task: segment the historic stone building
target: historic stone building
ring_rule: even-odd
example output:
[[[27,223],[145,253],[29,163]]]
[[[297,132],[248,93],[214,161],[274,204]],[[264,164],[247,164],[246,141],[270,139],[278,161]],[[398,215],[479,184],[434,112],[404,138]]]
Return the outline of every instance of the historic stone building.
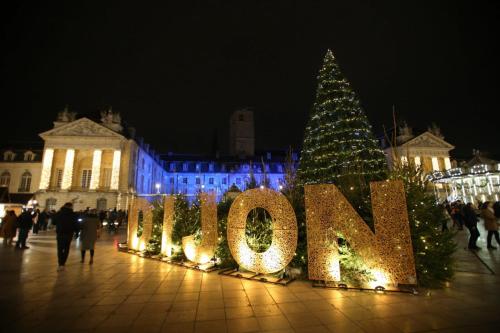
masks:
[[[499,201],[500,197],[500,162],[485,157],[478,151],[473,151],[474,155],[472,159],[454,168],[444,171],[437,171],[430,174],[429,178],[436,186],[440,186],[445,189],[445,197],[442,192],[440,199],[446,198],[450,201],[460,200],[466,203],[471,202],[474,204],[487,201]]]
[[[424,132],[418,135],[413,135],[412,129],[406,125],[400,127],[396,139],[396,146],[385,145],[384,149],[388,162],[389,167],[392,168],[398,164],[411,164],[421,168],[424,177],[428,177],[436,172],[445,172],[453,168],[455,163],[451,162],[450,153],[455,147],[444,140],[444,137],[437,126],[430,127]],[[438,200],[444,200],[447,196],[449,190],[445,184],[439,183],[429,183],[429,190],[433,190]]]
[[[5,149],[0,152],[0,187],[6,187],[11,195],[14,194],[33,194],[38,188],[37,184],[40,182],[40,164],[42,157],[43,150],[30,148],[28,149]]]
[[[253,115],[253,111],[246,109],[241,109],[234,112],[233,113],[230,118],[230,156],[249,157],[254,156],[255,152],[254,122]]]
[[[411,163],[421,168],[426,175],[435,171],[444,171],[452,168],[449,152],[455,148],[454,146],[444,140],[444,137],[437,127],[430,128],[426,131],[416,136],[414,136],[411,128],[406,125],[399,129],[399,134],[396,138],[396,146],[386,146],[384,150],[388,161],[389,167],[393,167],[397,163]]]
[[[144,193],[152,193],[152,187],[165,188],[163,168],[158,156],[150,153],[148,147],[138,144],[131,135],[131,131],[125,130],[122,126],[119,114],[109,110],[101,113],[101,122],[97,122],[87,118],[75,119],[75,115],[65,110],[59,114],[58,119],[54,124],[54,128],[39,135],[44,141],[43,159],[41,165],[40,177],[35,197],[41,208],[57,209],[67,202],[73,202],[76,210],[91,208],[104,209],[115,208],[125,210],[132,195]]]

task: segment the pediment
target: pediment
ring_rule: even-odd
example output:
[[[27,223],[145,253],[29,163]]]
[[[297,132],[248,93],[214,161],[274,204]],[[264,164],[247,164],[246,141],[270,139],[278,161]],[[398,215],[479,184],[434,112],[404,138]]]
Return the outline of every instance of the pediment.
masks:
[[[40,136],[45,139],[49,137],[65,137],[63,136],[72,137],[78,136],[85,137],[106,137],[123,138],[123,136],[87,118],[81,118],[77,120],[64,125],[62,125],[51,130],[41,133]]]
[[[435,148],[446,149],[450,150],[455,148],[454,146],[445,141],[439,137],[427,131],[420,135],[416,137],[401,145],[403,147],[409,147]]]

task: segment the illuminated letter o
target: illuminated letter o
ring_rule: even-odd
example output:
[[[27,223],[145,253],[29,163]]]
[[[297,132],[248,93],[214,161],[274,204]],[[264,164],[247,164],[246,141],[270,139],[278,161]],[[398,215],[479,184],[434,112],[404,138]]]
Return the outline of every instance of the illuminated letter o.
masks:
[[[285,268],[288,263],[292,260],[296,250],[298,233],[295,213],[292,207],[284,195],[275,191],[268,189],[252,189],[244,192],[237,196],[230,209],[228,217],[227,236],[229,247],[233,257],[240,266],[250,271],[265,274],[277,272]],[[272,220],[272,242],[269,248],[265,252],[259,253],[252,250],[247,244],[245,232],[247,216],[250,211],[255,208],[264,208],[270,213]]]

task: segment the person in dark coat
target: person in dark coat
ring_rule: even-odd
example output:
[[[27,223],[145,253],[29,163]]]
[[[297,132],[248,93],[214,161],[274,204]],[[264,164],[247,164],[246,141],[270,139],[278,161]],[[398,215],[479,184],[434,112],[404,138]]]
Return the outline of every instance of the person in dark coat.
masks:
[[[473,250],[478,250],[480,249],[476,244],[478,238],[479,238],[480,234],[478,230],[477,225],[478,219],[472,203],[468,202],[463,208],[464,223],[470,232],[470,236],[468,244],[468,249]]]
[[[33,223],[33,234],[38,234],[38,232],[40,229],[40,223],[39,219],[40,211],[39,209],[36,209],[32,217]]]
[[[82,228],[80,237],[81,243],[81,263],[83,263],[85,258],[85,254],[86,250],[90,250],[90,259],[89,264],[93,264],[94,253],[95,241],[99,238],[100,228],[100,222],[96,212],[94,211],[90,211],[85,214],[81,228]]]
[[[500,218],[500,202],[498,201],[493,204],[493,208],[494,214],[497,219]]]
[[[68,202],[57,212],[53,218],[53,223],[56,227],[57,240],[58,260],[59,265],[58,272],[63,270],[68,257],[71,243],[73,236],[78,229],[78,225],[77,216],[73,210],[73,204],[70,202]]]
[[[45,209],[39,214],[38,219],[40,230],[46,231],[47,230],[48,218],[49,218],[47,210]]]
[[[33,225],[33,217],[31,208],[23,211],[20,215],[18,219],[18,226],[19,230],[18,237],[16,244],[16,249],[29,249],[29,248],[26,244],[29,232]]]

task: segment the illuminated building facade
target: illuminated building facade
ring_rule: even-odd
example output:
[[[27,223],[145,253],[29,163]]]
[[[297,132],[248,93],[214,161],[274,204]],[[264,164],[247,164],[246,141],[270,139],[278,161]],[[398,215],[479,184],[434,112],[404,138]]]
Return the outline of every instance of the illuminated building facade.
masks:
[[[165,174],[164,169],[158,155],[151,150],[139,140],[135,141],[133,129],[124,129],[121,124],[120,115],[110,109],[101,113],[101,121],[97,122],[84,117],[76,119],[75,114],[66,110],[59,113],[58,118],[54,123],[54,128],[39,135],[44,141],[43,157],[40,166],[40,177],[35,196],[41,208],[58,209],[66,202],[73,202],[75,210],[81,210],[87,207],[103,210],[112,208],[126,209],[130,200],[133,195],[147,193],[155,193],[164,189]]]
[[[471,202],[476,205],[478,202],[493,201],[499,201],[500,197],[500,162],[489,159],[481,155],[479,151],[474,151],[474,157],[469,161],[460,166],[444,171],[437,171],[430,174],[429,179],[435,184],[441,185],[446,191],[445,196],[440,197],[441,200],[447,199],[450,201],[460,200],[466,203]]]
[[[386,145],[384,149],[388,162],[390,168],[403,164],[410,164],[421,168],[424,178],[435,173],[443,173],[454,168],[456,164],[450,157],[450,153],[455,147],[444,140],[444,137],[437,126],[430,127],[424,132],[418,135],[413,135],[412,129],[406,125],[399,128],[396,138],[396,144],[392,146]],[[430,182],[428,189],[434,193],[438,199],[445,199],[449,191],[447,184]]]
[[[254,154],[253,119],[253,112],[245,109],[236,111],[230,119],[230,146],[235,148],[237,154],[225,157],[215,156],[190,156],[170,153],[161,156],[135,136],[133,128],[123,128],[120,115],[110,109],[102,112],[100,122],[85,117],[76,119],[76,114],[66,109],[59,113],[53,129],[39,134],[43,141],[43,149],[25,151],[3,150],[4,161],[0,161],[0,186],[8,186],[11,193],[22,192],[30,196],[25,201],[36,199],[41,209],[59,209],[65,202],[73,202],[76,211],[90,207],[100,210],[117,208],[126,210],[132,197],[154,194],[185,194],[191,199],[200,191],[214,193],[218,201],[222,199],[224,193],[232,186],[245,190],[253,172],[257,185],[280,190],[284,184],[285,154],[268,152],[261,154]],[[294,164],[297,160],[297,155],[293,154]]]

